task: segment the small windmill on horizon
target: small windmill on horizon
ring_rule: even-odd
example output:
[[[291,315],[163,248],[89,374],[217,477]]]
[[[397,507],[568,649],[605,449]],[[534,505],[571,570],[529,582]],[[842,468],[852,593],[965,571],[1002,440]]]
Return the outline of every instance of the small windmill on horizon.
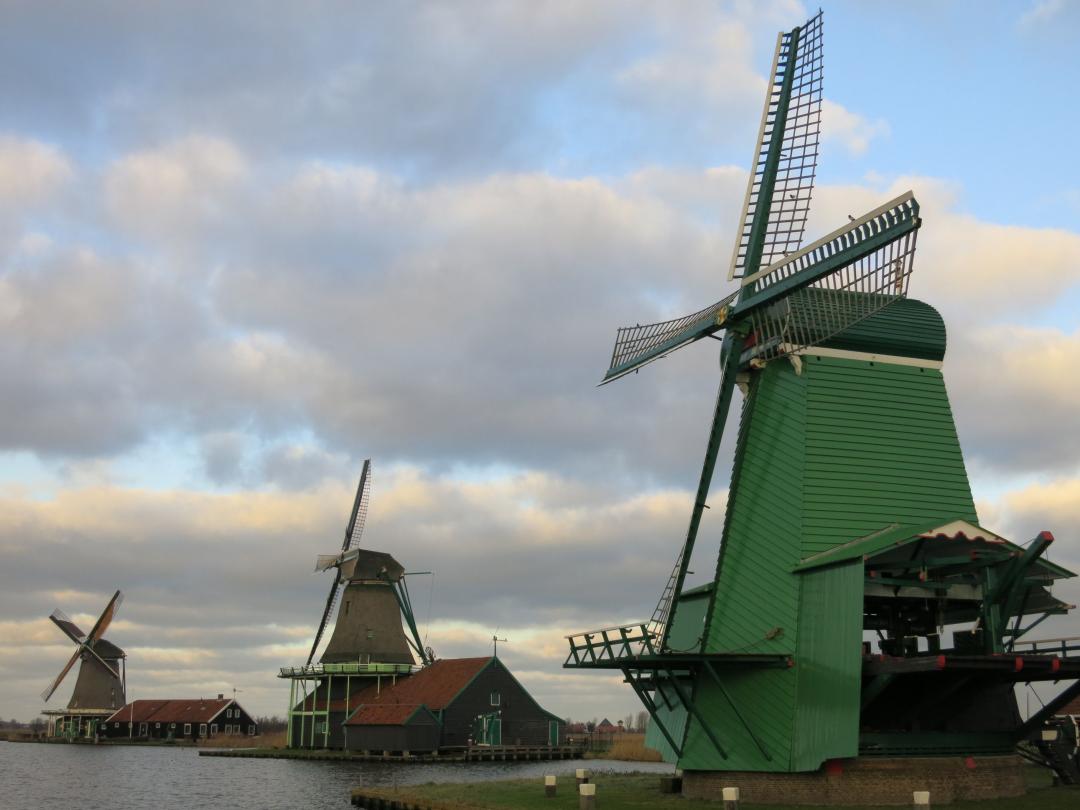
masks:
[[[47,703],[78,661],[79,669],[72,695],[65,709],[47,709],[43,713],[50,717],[50,736],[93,737],[100,722],[125,705],[126,675],[126,655],[122,649],[104,638],[123,600],[122,591],[116,590],[89,633],[84,633],[75,622],[58,608],[48,618],[77,646],[68,662],[40,696]]]

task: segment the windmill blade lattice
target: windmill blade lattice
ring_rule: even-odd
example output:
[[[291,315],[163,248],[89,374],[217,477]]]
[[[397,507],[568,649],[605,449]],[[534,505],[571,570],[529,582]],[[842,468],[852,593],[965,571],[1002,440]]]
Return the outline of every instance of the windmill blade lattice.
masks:
[[[325,608],[307,660],[307,665],[310,666],[329,620],[344,588],[341,573],[340,562],[344,554],[356,547],[362,535],[368,512],[372,480],[370,459],[365,459],[348,524],[346,528],[341,554],[336,557],[338,568],[328,596]],[[316,571],[323,571],[334,566],[334,562],[326,563],[326,555],[320,555],[316,567]]]
[[[754,280],[764,288],[735,308],[734,316],[749,312],[756,344],[751,354],[762,359],[770,359],[817,345],[882,309],[893,301],[906,296],[917,241],[919,207],[912,193],[908,192],[780,262],[747,279]],[[783,288],[789,281],[795,290],[771,305],[755,305],[757,299]],[[798,287],[808,271],[822,275],[808,286]],[[829,272],[830,263],[838,266]]]
[[[799,29],[778,35],[772,72],[741,218],[741,225],[732,260],[729,279],[742,277],[758,268],[771,264],[799,247],[803,236],[814,184],[820,139],[823,73],[822,34],[823,16],[820,12]],[[750,256],[756,243],[754,229],[763,227],[760,256]],[[778,160],[770,166],[770,150],[779,149]],[[768,216],[757,223],[759,209],[765,207]],[[778,142],[774,137],[777,126],[784,131]],[[790,94],[785,92],[785,84],[790,84]]]
[[[47,688],[41,692],[41,698],[46,703],[56,690],[67,674],[82,655],[83,649],[81,645],[73,654],[65,666],[54,680]]]
[[[364,463],[350,520],[346,530],[343,551],[348,551],[355,548],[361,537],[364,529],[368,512],[372,479],[370,459],[366,459]]]
[[[81,645],[86,640],[87,636],[64,612],[59,609],[55,609],[49,618],[55,624],[74,642]]]
[[[663,357],[668,353],[708,335],[720,328],[719,314],[734,303],[740,293],[736,292],[697,312],[675,319],[649,324],[618,328],[610,365],[601,383],[608,383]]]
[[[117,590],[95,624],[87,638],[86,643],[92,650],[92,646],[97,640],[101,639],[115,617],[116,613],[123,601],[123,595],[121,591]]]

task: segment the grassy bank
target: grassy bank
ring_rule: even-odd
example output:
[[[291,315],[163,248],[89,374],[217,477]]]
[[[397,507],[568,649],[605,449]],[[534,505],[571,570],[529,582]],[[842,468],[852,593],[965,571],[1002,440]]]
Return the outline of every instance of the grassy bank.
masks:
[[[573,777],[560,777],[557,796],[550,800],[543,795],[543,779],[517,780],[460,784],[430,784],[400,788],[395,790],[364,790],[364,794],[448,810],[576,810],[578,803]],[[659,777],[655,774],[597,774],[593,780],[597,785],[597,806],[607,810],[645,810],[649,808],[698,808],[716,810],[719,805],[716,801],[687,800],[680,796],[659,793]],[[1024,797],[989,801],[963,802],[949,806],[961,810],[1074,810],[1080,806],[1080,788],[1050,788],[1036,790]],[[790,810],[790,806],[750,805],[755,810]],[[847,810],[877,810],[869,806]]]
[[[197,745],[201,748],[244,748],[253,747],[269,749],[277,749],[284,748],[286,744],[286,731],[280,731],[256,736],[238,735],[219,735],[199,740]]]

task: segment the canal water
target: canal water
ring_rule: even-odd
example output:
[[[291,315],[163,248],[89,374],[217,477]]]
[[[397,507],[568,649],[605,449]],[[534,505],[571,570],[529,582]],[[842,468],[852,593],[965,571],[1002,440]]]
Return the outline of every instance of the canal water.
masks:
[[[0,809],[5,810],[70,810],[77,807],[100,807],[112,810],[191,810],[196,807],[211,810],[298,810],[349,809],[349,790],[361,786],[389,786],[436,782],[461,782],[517,778],[540,778],[547,773],[572,775],[576,768],[587,767],[596,772],[671,772],[670,764],[597,760],[579,761],[419,764],[365,763],[201,757],[191,748],[12,743],[0,741]]]

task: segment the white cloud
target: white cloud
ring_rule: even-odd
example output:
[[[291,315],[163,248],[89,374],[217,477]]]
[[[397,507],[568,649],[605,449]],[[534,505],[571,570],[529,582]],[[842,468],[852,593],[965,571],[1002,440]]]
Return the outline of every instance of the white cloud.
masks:
[[[68,157],[58,148],[38,141],[9,135],[0,135],[0,208],[27,208],[47,202],[59,188],[73,178],[74,170]]]
[[[235,202],[230,193],[247,177],[248,161],[235,145],[225,140],[201,135],[191,135],[154,148],[127,155],[109,167],[104,180],[104,194],[107,208],[121,226],[154,237],[168,239],[188,233],[195,226],[209,224],[226,217],[230,205]]]
[[[838,103],[824,98],[822,105],[821,136],[824,143],[833,140],[838,142],[852,155],[858,157],[866,152],[872,140],[890,135],[888,122],[881,118],[871,121],[860,115],[850,111]]]

